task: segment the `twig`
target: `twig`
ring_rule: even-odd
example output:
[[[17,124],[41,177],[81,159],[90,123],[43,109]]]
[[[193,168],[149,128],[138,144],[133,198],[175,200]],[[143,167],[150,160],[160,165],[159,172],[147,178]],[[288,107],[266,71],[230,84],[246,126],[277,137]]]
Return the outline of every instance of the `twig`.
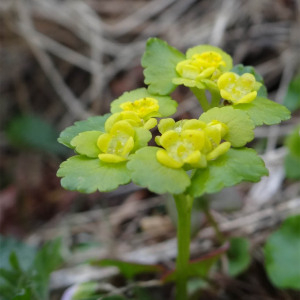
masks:
[[[86,118],[90,115],[84,108],[80,102],[73,94],[70,89],[66,86],[59,73],[54,66],[50,58],[45,52],[41,50],[39,46],[39,42],[35,35],[35,32],[32,23],[30,19],[30,15],[23,1],[17,1],[16,6],[17,12],[21,22],[17,23],[19,32],[24,38],[28,43],[32,51],[35,55],[45,73],[54,87],[56,91],[61,98],[68,109],[73,115],[79,118]]]

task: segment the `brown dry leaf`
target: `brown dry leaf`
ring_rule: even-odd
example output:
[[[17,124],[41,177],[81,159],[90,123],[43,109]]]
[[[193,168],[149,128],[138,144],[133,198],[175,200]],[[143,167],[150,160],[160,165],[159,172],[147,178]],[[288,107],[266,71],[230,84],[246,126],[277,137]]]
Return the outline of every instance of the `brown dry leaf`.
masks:
[[[170,233],[174,232],[174,227],[172,222],[169,216],[153,215],[155,216],[148,216],[141,219],[140,224],[141,227],[145,234],[153,238],[160,238],[168,236]]]
[[[132,219],[137,216],[137,214],[140,209],[141,205],[141,200],[143,191],[138,191],[129,196],[122,205],[113,212],[110,215],[110,222],[113,226],[117,227],[124,222],[129,220]]]

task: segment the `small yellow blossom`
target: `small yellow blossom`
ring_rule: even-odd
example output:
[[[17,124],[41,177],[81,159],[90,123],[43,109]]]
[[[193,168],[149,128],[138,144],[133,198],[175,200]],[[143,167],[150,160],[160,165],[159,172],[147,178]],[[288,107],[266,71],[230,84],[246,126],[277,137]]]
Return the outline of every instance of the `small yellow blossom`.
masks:
[[[169,167],[174,168],[180,168],[186,163],[196,167],[201,160],[201,154],[200,150],[204,145],[204,132],[195,130],[186,130],[180,133],[171,130],[166,132],[162,135],[160,139],[160,143],[164,149],[157,150],[157,160],[161,163]]]
[[[221,74],[219,68],[226,65],[220,54],[214,51],[208,51],[199,54],[195,54],[189,59],[182,61],[177,64],[176,69],[177,73],[179,74],[181,78],[174,78],[172,83],[179,84],[183,84],[190,87],[202,87],[202,81],[208,80],[216,81]]]
[[[112,163],[116,163],[128,160],[128,156],[134,146],[134,139],[135,131],[131,124],[125,120],[121,120],[113,124],[113,125],[108,133],[103,134],[98,138],[97,145],[101,152],[98,156],[101,161]]]
[[[106,121],[105,124],[105,128],[106,132],[109,132],[115,123],[124,120],[134,127],[144,127],[144,128],[149,130],[151,129],[157,125],[157,121],[155,118],[151,118],[146,121],[138,116],[138,114],[132,111],[123,111],[121,112],[112,114]]]
[[[172,168],[181,168],[184,164],[188,164],[194,168],[202,168],[207,166],[207,161],[213,160],[217,158],[228,151],[231,145],[229,142],[222,141],[228,132],[227,124],[214,120],[207,124],[199,120],[194,119],[190,120],[184,120],[176,122],[171,119],[165,119],[165,121],[162,120],[159,125],[159,130],[163,134],[155,139],[156,143],[164,148],[157,151],[157,160],[161,163]]]
[[[257,82],[255,78],[252,74],[248,73],[244,73],[243,75],[239,76],[238,74],[231,72],[227,72],[222,74],[218,80],[217,84],[221,95],[224,99],[229,101],[233,103],[233,105],[243,103],[249,103],[253,101],[257,96],[257,90],[260,88],[261,84]]]
[[[136,113],[129,111],[125,111],[127,112],[121,112],[112,114],[106,121],[105,124],[105,130],[106,132],[110,132],[110,131],[114,125],[116,123],[120,121],[127,121],[131,126],[136,127],[141,127],[143,126],[143,122]]]
[[[124,111],[128,111],[136,113],[140,118],[145,119],[149,119],[149,117],[158,116],[159,106],[158,101],[155,99],[150,97],[146,97],[134,101],[132,102],[130,101],[122,103],[120,106],[123,110]]]

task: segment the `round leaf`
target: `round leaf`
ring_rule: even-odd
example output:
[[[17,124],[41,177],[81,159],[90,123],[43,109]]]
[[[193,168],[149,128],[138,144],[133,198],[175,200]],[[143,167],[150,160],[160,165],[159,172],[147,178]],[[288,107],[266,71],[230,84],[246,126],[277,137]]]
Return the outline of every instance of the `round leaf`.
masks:
[[[189,192],[196,197],[200,196],[205,193],[215,193],[226,187],[232,186],[244,181],[248,181],[255,182],[259,181],[262,176],[268,175],[268,171],[265,167],[263,160],[259,157],[253,149],[245,148],[236,149],[230,148],[228,152],[218,157],[215,161],[211,161],[205,169],[198,169],[192,178],[192,183],[189,189]]]
[[[97,158],[100,151],[97,145],[97,143],[98,137],[103,133],[99,131],[85,131],[87,132],[82,132],[78,134],[75,138],[73,138],[71,142],[71,146],[75,147],[76,152],[77,152],[82,155],[85,155],[92,158]]]
[[[105,131],[104,126],[105,123],[108,118],[111,114],[105,114],[107,115],[100,116],[96,116],[88,118],[87,120],[75,122],[73,126],[68,127],[64,130],[61,133],[58,139],[58,142],[70,148],[75,148],[71,144],[72,139],[78,135],[79,133],[87,131],[99,131],[103,132]]]
[[[85,193],[92,193],[98,190],[102,192],[110,191],[116,189],[120,185],[126,184],[131,180],[130,173],[126,167],[126,162],[112,164],[101,162],[98,158],[94,159],[88,158],[84,156],[73,156],[61,164],[57,174],[58,177],[63,177],[61,180],[61,184],[65,189],[77,191]]]
[[[247,114],[240,110],[235,110],[230,106],[228,107],[224,107],[220,108],[216,107],[209,110],[201,115],[199,119],[200,120],[206,123],[216,120],[226,124],[228,127],[228,133],[224,137],[225,140],[230,142],[233,147],[241,147],[254,138],[254,125]]]
[[[295,156],[289,153],[288,153],[285,158],[284,163],[286,176],[287,178],[296,179],[300,179],[300,158],[299,156]]]
[[[177,169],[169,168],[159,163],[156,158],[156,152],[161,148],[155,147],[146,147],[137,151],[130,159],[127,166],[132,172],[132,181],[138,185],[143,187],[147,187],[151,191],[160,194],[166,193],[177,194],[182,193],[187,187],[190,183],[190,179],[186,172],[182,169]]]
[[[280,229],[272,234],[268,239],[264,248],[266,270],[270,280],[276,287],[283,288],[288,288],[300,290],[300,215],[293,216],[284,221]]]
[[[154,94],[165,95],[170,94],[177,86],[171,82],[173,78],[177,77],[176,66],[179,62],[185,59],[185,55],[176,49],[170,46],[164,41],[157,38],[151,38],[147,41],[145,53],[142,58],[142,65],[145,69],[144,72],[145,80],[145,84],[149,85],[149,91]]]
[[[129,101],[133,102],[134,101],[142,98],[149,97],[156,99],[158,102],[159,108],[159,112],[161,115],[161,117],[166,117],[171,115],[175,113],[176,111],[177,105],[178,105],[176,101],[172,100],[172,98],[168,96],[164,96],[154,95],[150,93],[147,89],[143,88],[141,88],[128,92],[126,92],[117,99],[115,100],[111,103],[111,112],[114,113],[122,111],[121,107],[120,109],[120,104]]]
[[[261,97],[257,97],[255,100],[250,103],[246,104],[240,104],[232,106],[236,109],[242,110],[248,113],[248,114],[253,121],[256,127],[264,124],[268,125],[272,125],[280,123],[282,121],[290,119],[290,111],[284,106],[280,104],[265,98]]]
[[[240,274],[247,269],[249,265],[251,260],[249,252],[249,243],[247,239],[238,237],[235,237],[230,239],[230,247],[227,253],[228,254],[229,264],[228,268],[229,267],[228,271],[231,276],[236,276]]]
[[[291,154],[300,159],[300,125],[299,125],[295,127],[295,128],[292,132],[287,138],[285,143],[289,150]]]

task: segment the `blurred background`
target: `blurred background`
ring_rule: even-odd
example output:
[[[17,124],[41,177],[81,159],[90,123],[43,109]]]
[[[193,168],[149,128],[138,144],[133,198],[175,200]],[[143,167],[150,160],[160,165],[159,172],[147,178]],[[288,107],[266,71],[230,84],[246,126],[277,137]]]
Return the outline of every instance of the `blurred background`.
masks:
[[[166,199],[152,194],[133,185],[125,186],[112,193],[85,195],[63,190],[56,175],[59,164],[72,153],[56,142],[59,132],[76,121],[85,119],[90,116],[109,112],[110,102],[126,91],[144,86],[140,61],[148,37],[160,37],[184,53],[187,48],[200,44],[210,44],[221,47],[233,57],[235,64],[253,65],[264,78],[271,99],[289,106],[293,111],[292,119],[278,126],[258,128],[253,146],[263,156],[271,175],[255,185],[243,184],[234,189],[227,189],[213,200],[216,216],[225,231],[250,235],[254,244],[262,242],[271,229],[290,214],[300,212],[299,181],[286,179],[284,161],[287,150],[284,146],[284,139],[300,121],[299,102],[300,79],[294,83],[300,68],[300,0],[294,0],[126,0],[0,0],[0,225],[2,234],[16,236],[36,245],[61,235],[69,255],[68,266],[72,266],[95,255],[104,257],[108,253],[122,254],[124,258],[140,256],[132,249],[139,249],[142,260],[145,256],[142,251],[146,246],[149,263],[174,258],[174,243],[175,230],[170,218],[166,213]],[[173,93],[172,97],[180,102],[176,118],[190,117],[197,118],[201,112],[197,102],[185,88],[181,87]],[[198,239],[213,236],[208,228],[198,235]],[[199,216],[195,222],[205,227]],[[76,282],[72,277],[64,286]],[[199,247],[194,246],[194,252],[199,252]]]

